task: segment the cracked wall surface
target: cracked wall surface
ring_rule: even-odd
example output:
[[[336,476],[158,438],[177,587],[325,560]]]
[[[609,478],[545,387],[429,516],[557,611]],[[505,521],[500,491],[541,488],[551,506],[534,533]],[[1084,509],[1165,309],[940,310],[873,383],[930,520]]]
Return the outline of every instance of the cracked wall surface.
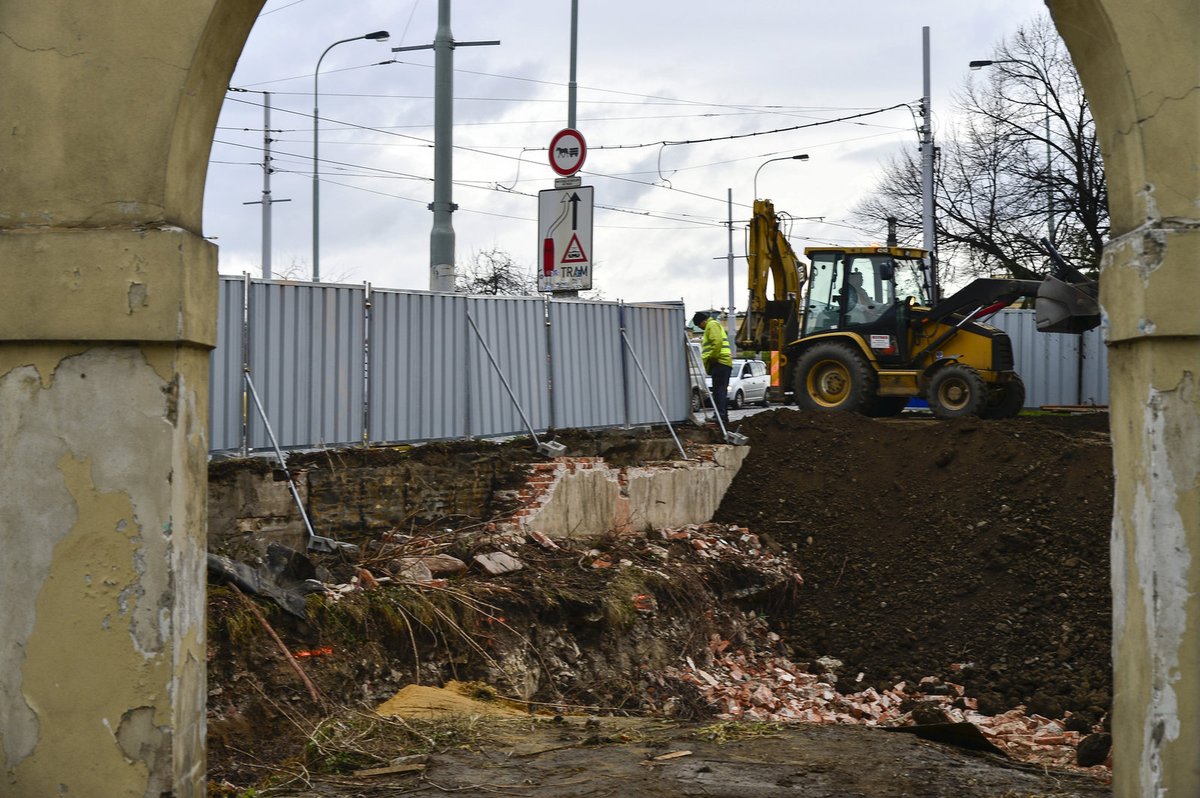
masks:
[[[203,776],[203,756],[196,743],[203,733],[204,667],[203,489],[193,482],[206,466],[205,405],[191,382],[206,373],[207,357],[189,349],[97,347],[52,359],[44,350],[29,358],[12,345],[0,347],[0,451],[21,453],[0,466],[0,546],[22,555],[0,560],[0,577],[6,608],[0,622],[0,762],[0,781],[24,795],[161,795],[175,790],[175,765]],[[177,706],[190,706],[192,715],[180,729],[191,750],[177,763],[172,736],[180,717]],[[63,766],[87,751],[87,768]]]
[[[1112,535],[1114,644],[1114,794],[1120,798],[1159,798],[1200,795],[1200,722],[1200,490],[1197,455],[1200,450],[1200,404],[1195,381],[1200,367],[1200,113],[1200,8],[1194,0],[1167,0],[1153,4],[1051,0],[1048,5],[1077,66],[1094,115],[1105,164],[1112,227],[1101,267],[1101,299],[1109,357],[1115,488]]]
[[[0,73],[5,74],[0,155],[0,401],[0,541],[6,552],[0,570],[0,796],[203,796],[204,787],[204,549],[208,351],[215,344],[216,254],[200,229],[207,158],[227,82],[262,0],[198,0],[184,4],[131,0],[120,8],[78,0],[43,0],[37,3],[0,3]]]

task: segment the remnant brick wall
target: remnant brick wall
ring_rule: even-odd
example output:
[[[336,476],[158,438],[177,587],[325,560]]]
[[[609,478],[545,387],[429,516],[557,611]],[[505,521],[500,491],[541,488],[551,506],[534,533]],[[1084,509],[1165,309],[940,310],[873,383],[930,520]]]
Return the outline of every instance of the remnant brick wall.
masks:
[[[706,522],[711,517],[747,451],[746,447],[701,446],[691,459],[615,467],[599,456],[562,457],[549,461],[506,462],[483,453],[437,463],[403,461],[368,465],[343,462],[332,452],[327,466],[308,463],[292,472],[316,534],[356,543],[413,525],[445,524],[450,529],[485,521],[516,532],[539,531],[551,537],[577,537],[644,530],[653,526]],[[248,549],[262,551],[271,540],[299,549],[303,544],[303,525],[281,473],[259,463],[240,468],[223,464],[210,475],[209,506],[209,545],[212,550],[237,554]]]

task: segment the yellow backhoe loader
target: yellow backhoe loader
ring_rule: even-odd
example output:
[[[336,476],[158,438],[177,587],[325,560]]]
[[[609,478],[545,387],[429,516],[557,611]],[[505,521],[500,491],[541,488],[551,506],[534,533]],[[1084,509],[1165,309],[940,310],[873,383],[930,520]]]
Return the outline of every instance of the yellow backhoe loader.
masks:
[[[755,200],[748,250],[750,305],[736,337],[739,349],[772,353],[780,380],[774,398],[790,388],[799,406],[819,411],[851,411],[873,416],[898,415],[913,397],[924,398],[937,418],[1015,416],[1024,405],[1024,384],[1015,372],[1011,340],[1005,332],[980,320],[1022,298],[1036,298],[1036,324],[1039,331],[1080,333],[1099,324],[1097,288],[1050,250],[1056,273],[1044,281],[979,278],[946,299],[935,302],[925,250],[893,246],[805,248],[806,264],[798,258],[781,230],[771,201]]]

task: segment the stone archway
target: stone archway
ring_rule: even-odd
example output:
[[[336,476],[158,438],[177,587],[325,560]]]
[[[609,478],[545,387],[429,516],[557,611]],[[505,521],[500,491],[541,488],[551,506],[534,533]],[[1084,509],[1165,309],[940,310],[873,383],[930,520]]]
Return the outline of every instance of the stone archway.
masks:
[[[6,76],[0,142],[0,497],[0,761],[0,793],[22,796],[77,795],[200,796],[204,794],[205,670],[204,622],[208,351],[215,343],[216,251],[201,235],[201,212],[208,154],[225,87],[263,0],[120,4],[49,0],[0,5],[0,70]]]
[[[0,4],[0,67],[6,78],[0,160],[0,538],[6,556],[0,562],[0,776],[13,795],[202,795],[204,790],[204,507],[208,349],[215,340],[215,250],[202,239],[200,223],[206,160],[226,83],[263,0],[205,0],[169,4],[132,0],[116,16],[109,7],[82,0]],[[1200,355],[1194,269],[1200,253],[1200,92],[1195,91],[1200,10],[1194,0],[1161,0],[1152,10],[1114,0],[1048,0],[1051,12],[1076,61],[1095,112],[1109,177],[1113,239],[1105,258],[1102,299],[1108,314],[1117,495],[1114,528],[1117,795],[1200,795],[1200,775],[1195,771],[1198,632],[1200,568],[1193,564],[1200,524],[1195,453],[1200,447],[1200,412],[1195,381]]]
[[[1200,363],[1200,97],[1200,52],[1200,5],[1192,0],[1173,0],[1149,5],[1116,1],[1049,0],[1048,6],[1080,72],[1094,115],[1105,160],[1112,226],[1102,265],[1101,300],[1106,313],[1116,490],[1112,542],[1114,610],[1114,787],[1117,796],[1200,795],[1200,772],[1195,763],[1200,744],[1200,569],[1196,560],[1200,552],[1200,397],[1196,388]]]

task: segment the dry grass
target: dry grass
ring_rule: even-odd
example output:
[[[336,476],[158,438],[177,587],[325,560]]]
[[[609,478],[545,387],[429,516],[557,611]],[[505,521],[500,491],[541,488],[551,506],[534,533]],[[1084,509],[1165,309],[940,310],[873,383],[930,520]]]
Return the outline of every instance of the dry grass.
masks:
[[[748,739],[779,736],[782,726],[777,723],[742,721],[722,721],[698,728],[694,733],[695,738],[721,744]]]

